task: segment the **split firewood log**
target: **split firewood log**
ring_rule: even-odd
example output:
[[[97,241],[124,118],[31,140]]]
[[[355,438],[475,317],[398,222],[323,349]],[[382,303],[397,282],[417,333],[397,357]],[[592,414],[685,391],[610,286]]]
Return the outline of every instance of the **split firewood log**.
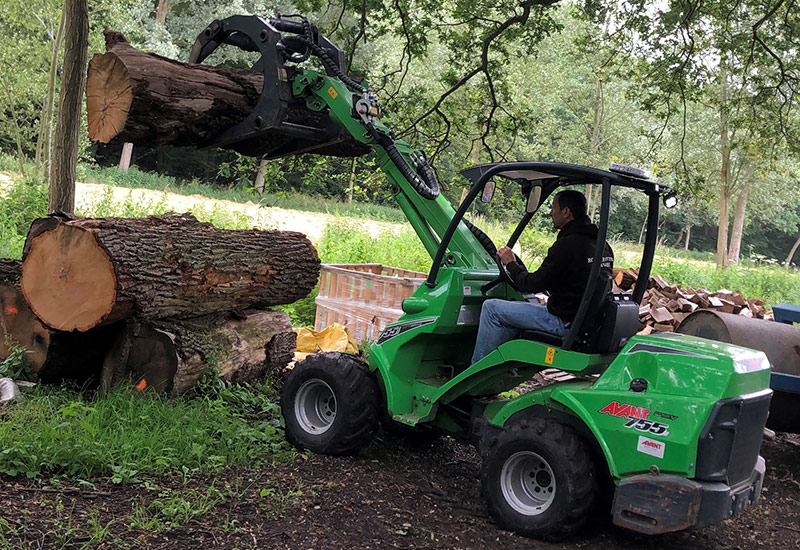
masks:
[[[85,331],[94,327],[135,316],[144,320],[193,317],[217,312],[290,303],[307,296],[317,282],[320,266],[316,250],[304,235],[296,232],[251,230],[224,230],[198,221],[190,214],[168,214],[141,218],[104,218],[58,221],[49,225],[40,223],[33,226],[45,229],[31,239],[22,267],[21,288],[34,314],[52,329]]]
[[[280,311],[249,310],[241,314],[226,312],[183,320],[165,320],[150,322],[129,320],[106,357],[102,377],[102,388],[107,389],[116,384],[130,382],[139,390],[148,388],[161,392],[180,394],[195,386],[197,382],[209,369],[219,378],[231,382],[242,382],[258,380],[269,374],[279,372],[292,360],[296,339],[288,315]]]
[[[105,31],[106,53],[94,55],[89,64],[86,88],[88,129],[89,138],[96,143],[130,143],[148,147],[167,144],[179,146],[209,146],[224,131],[236,125],[252,113],[260,97],[264,83],[263,73],[184,63],[139,50],[130,45],[120,32]],[[273,84],[285,87],[288,102],[284,122],[317,129],[325,114],[306,109],[305,101],[291,100],[290,83],[284,78]],[[337,156],[358,156],[369,152],[368,148],[344,132],[338,142],[313,152]],[[270,132],[258,141],[259,152],[277,150],[295,138]],[[232,144],[231,148],[250,155],[243,144]]]

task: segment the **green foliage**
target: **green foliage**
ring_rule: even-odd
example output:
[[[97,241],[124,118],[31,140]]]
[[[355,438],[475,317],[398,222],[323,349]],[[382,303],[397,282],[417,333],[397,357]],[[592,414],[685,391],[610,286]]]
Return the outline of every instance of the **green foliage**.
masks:
[[[46,185],[32,178],[28,177],[8,187],[5,193],[0,199],[0,256],[10,258],[21,258],[23,245],[31,223],[35,219],[46,215],[48,196]]]
[[[352,222],[337,221],[327,225],[317,248],[322,263],[380,263],[389,266],[425,272],[430,269],[431,259],[415,234],[408,228],[395,233],[388,231],[373,236]]]
[[[318,294],[319,286],[316,285],[309,295],[291,304],[278,306],[275,308],[288,314],[290,318],[293,327],[297,328],[304,327],[309,327],[313,328],[315,322],[316,310],[316,305],[315,300]]]
[[[46,475],[59,475],[83,479],[102,477],[118,483],[134,482],[145,477],[173,473],[188,475],[216,472],[225,467],[250,467],[292,456],[279,430],[279,409],[274,400],[274,393],[268,386],[231,386],[218,381],[204,386],[208,393],[193,398],[169,399],[147,392],[137,394],[127,390],[114,391],[105,397],[85,398],[64,388],[37,388],[24,402],[4,412],[4,420],[0,427],[0,473],[11,476],[24,475],[30,478]]]
[[[36,377],[35,373],[32,371],[29,359],[27,357],[27,350],[14,340],[7,334],[5,334],[4,341],[8,354],[0,363],[0,377],[7,377],[16,380],[23,380],[34,381]]]

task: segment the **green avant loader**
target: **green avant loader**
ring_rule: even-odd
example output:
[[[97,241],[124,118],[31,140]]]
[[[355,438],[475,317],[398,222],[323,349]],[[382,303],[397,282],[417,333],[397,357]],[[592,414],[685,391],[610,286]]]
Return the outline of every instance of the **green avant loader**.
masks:
[[[660,203],[674,203],[674,193],[632,168],[613,165],[608,171],[555,162],[511,162],[477,166],[463,172],[471,188],[456,210],[440,193],[436,177],[424,154],[398,139],[381,121],[381,110],[370,88],[346,76],[342,51],[304,19],[237,16],[213,22],[196,40],[190,61],[199,63],[223,43],[261,54],[253,70],[264,74],[264,87],[252,115],[219,137],[218,143],[270,158],[306,152],[325,153],[346,137],[373,151],[399,205],[433,260],[427,279],[402,305],[404,316],[385,329],[369,350],[369,364],[347,354],[321,353],[298,363],[287,377],[280,397],[288,441],[299,447],[326,454],[352,454],[369,441],[382,421],[419,439],[442,433],[475,445],[483,460],[482,485],[492,515],[500,526],[532,537],[555,538],[574,533],[604,501],[616,524],[642,533],[655,534],[705,526],[730,518],[749,507],[760,495],[766,465],[759,454],[771,396],[769,363],[762,352],[672,333],[638,336],[638,307],[646,288],[638,284],[631,295],[611,292],[611,280],[600,269],[614,186],[638,191],[649,204],[639,281],[648,281],[655,248]],[[500,182],[513,187],[526,206],[506,245],[512,247],[547,198],[566,186],[600,185],[602,198],[596,252],[581,306],[565,337],[528,330],[471,365],[482,302],[489,298],[525,300],[497,257],[495,244],[464,217],[476,200],[488,201]],[[523,392],[513,390],[547,368],[567,372],[566,380]],[[308,112],[306,120],[289,119],[287,112]]]

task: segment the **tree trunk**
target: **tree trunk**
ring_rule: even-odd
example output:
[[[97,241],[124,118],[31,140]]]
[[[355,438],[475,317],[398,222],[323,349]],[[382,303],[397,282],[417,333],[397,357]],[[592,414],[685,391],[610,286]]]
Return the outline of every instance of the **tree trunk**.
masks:
[[[687,251],[689,250],[691,234],[692,222],[692,217],[690,211],[687,215],[685,232],[686,230],[686,237],[684,245],[684,250]]]
[[[51,55],[46,92],[40,120],[40,128],[38,136],[35,157],[35,164],[37,176],[42,176],[48,170],[50,163],[52,128],[56,85],[59,62],[59,54],[64,40],[65,26],[65,11],[62,10],[60,22],[55,37],[51,37]]]
[[[48,207],[50,212],[60,211],[70,213],[74,212],[76,170],[83,95],[88,47],[88,0],[65,0],[63,8],[65,27],[65,49],[58,118],[54,139],[53,158],[50,169],[50,182]]]
[[[729,263],[739,263],[745,216],[749,187],[749,179],[750,175],[749,170],[745,170],[743,174],[743,179],[741,184],[736,206],[730,240],[728,259]]]
[[[172,6],[170,0],[158,0],[157,8],[156,13],[156,22],[161,25],[165,25],[166,18]]]
[[[356,158],[353,158],[351,166],[351,169],[349,178],[348,183],[347,200],[350,205],[353,201],[354,182],[356,171]]]
[[[294,232],[247,230],[223,230],[197,221],[191,214],[167,215],[133,219],[111,218],[64,220],[52,217],[35,221],[29,234],[24,255],[21,287],[31,308],[44,323],[55,329],[86,331],[96,326],[135,316],[145,320],[192,317],[217,312],[290,303],[307,295],[318,281],[319,261],[315,249],[303,234]]]
[[[788,267],[791,265],[792,259],[796,251],[800,245],[800,237],[798,237],[790,251],[785,261],[785,265]]]
[[[179,394],[195,386],[198,381],[209,369],[222,380],[233,382],[245,382],[261,379],[267,374],[280,372],[292,358],[296,340],[288,315],[279,311],[250,310],[239,316],[228,313],[210,315],[182,321],[171,320],[152,323],[129,322],[127,329],[122,331],[107,356],[104,365],[102,386],[104,390],[121,383],[131,383],[138,389],[150,388],[154,390]]]
[[[105,31],[107,53],[94,55],[89,64],[87,86],[87,112],[89,137],[94,143],[128,142],[147,147],[162,145],[189,146],[209,146],[223,132],[246,118],[254,109],[260,97],[264,75],[255,72],[183,63],[138,50],[130,45],[120,32]],[[307,109],[304,102],[290,102],[285,122],[317,128],[324,115]],[[315,149],[315,153],[347,156],[360,155],[369,151],[368,147],[347,135],[343,141]],[[297,139],[289,136],[272,133],[261,138],[258,147],[264,151],[276,152]],[[233,144],[228,147],[246,154],[253,154],[248,144]]]
[[[596,87],[593,105],[593,123],[590,138],[592,165],[598,168],[598,163],[599,139],[604,120],[604,107],[603,82],[599,75],[595,75],[596,81]],[[586,187],[587,213],[589,214],[590,220],[594,221],[595,217],[597,201],[592,195],[592,185],[588,183]]]
[[[730,149],[728,129],[727,96],[728,88],[727,75],[723,58],[721,65],[720,84],[720,128],[721,150],[719,215],[716,262],[718,267],[728,267],[728,235],[729,213],[729,196],[731,183],[730,160]]]
[[[2,78],[2,74],[0,74],[0,85],[2,85],[8,99],[8,105],[14,127],[17,152],[17,157],[21,175],[25,175],[24,162],[24,158],[25,158],[22,147],[22,138],[20,128],[16,114],[16,108],[11,89],[6,81]]]

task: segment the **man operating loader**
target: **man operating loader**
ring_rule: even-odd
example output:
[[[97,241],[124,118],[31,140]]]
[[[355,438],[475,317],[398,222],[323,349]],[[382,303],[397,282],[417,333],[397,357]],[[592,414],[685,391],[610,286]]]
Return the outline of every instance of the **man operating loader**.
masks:
[[[578,310],[591,270],[598,232],[598,228],[588,218],[585,196],[576,190],[565,190],[555,194],[550,213],[555,229],[560,230],[556,239],[539,268],[531,273],[517,261],[513,252],[507,247],[500,248],[497,253],[517,287],[524,293],[550,292],[547,304],[497,299],[486,300],[482,307],[476,344],[472,360],[473,364],[505,342],[518,338],[521,330],[537,330],[564,337]],[[605,243],[600,273],[610,276],[613,265],[613,250]]]

